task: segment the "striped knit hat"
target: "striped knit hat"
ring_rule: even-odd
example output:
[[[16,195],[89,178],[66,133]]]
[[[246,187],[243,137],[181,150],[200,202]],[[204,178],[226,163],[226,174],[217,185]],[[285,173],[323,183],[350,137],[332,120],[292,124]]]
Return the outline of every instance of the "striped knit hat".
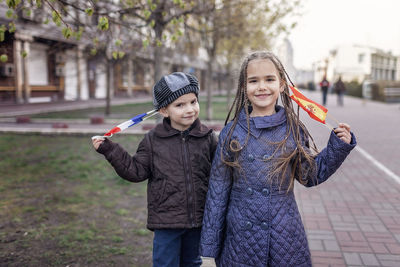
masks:
[[[154,85],[153,90],[153,103],[156,109],[157,110],[168,105],[184,94],[193,93],[198,97],[199,87],[198,81],[195,76],[181,72],[174,72],[174,73],[164,76]]]

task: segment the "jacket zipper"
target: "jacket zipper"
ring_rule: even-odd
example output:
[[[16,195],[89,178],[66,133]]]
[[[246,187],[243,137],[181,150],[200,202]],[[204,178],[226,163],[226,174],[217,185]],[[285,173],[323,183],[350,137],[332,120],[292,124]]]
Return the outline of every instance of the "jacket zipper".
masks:
[[[184,173],[186,181],[187,201],[187,210],[189,214],[189,222],[192,226],[193,227],[195,226],[194,217],[194,209],[193,192],[192,179],[191,172],[188,159],[189,155],[187,145],[186,138],[182,136],[183,148],[184,158],[183,156],[184,169]]]

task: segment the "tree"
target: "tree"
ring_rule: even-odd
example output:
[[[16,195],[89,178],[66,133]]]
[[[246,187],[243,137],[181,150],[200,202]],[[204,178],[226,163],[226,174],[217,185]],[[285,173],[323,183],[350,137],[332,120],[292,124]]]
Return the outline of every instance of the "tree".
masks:
[[[133,30],[137,31],[139,27],[136,28],[124,22],[124,14],[133,10],[137,10],[140,8],[133,6],[128,6],[121,3],[117,5],[112,1],[94,1],[86,2],[75,0],[37,0],[35,1],[7,0],[6,4],[8,8],[6,15],[9,21],[7,25],[0,26],[0,41],[3,41],[2,35],[6,31],[12,33],[19,28],[19,17],[29,16],[33,13],[40,14],[44,24],[54,23],[54,27],[58,27],[65,39],[75,38],[77,43],[82,44],[91,50],[91,55],[100,54],[105,61],[107,67],[106,114],[110,114],[110,97],[111,85],[110,80],[111,70],[116,60],[122,59],[135,43],[130,42],[123,43],[129,40],[131,35],[122,34]],[[78,88],[81,86],[78,81]],[[79,70],[77,75],[80,76]],[[78,93],[78,100],[80,96]]]
[[[208,62],[206,83],[207,91],[207,119],[212,119],[212,113],[211,99],[212,89],[212,75],[214,70],[214,66],[218,63],[224,65],[228,74],[232,72],[232,65],[236,64],[240,64],[239,60],[248,50],[261,49],[270,49],[273,41],[281,34],[289,31],[295,26],[288,17],[295,14],[299,1],[289,2],[286,0],[273,1],[269,0],[260,1],[252,0],[224,0],[220,1],[212,0],[201,0],[199,5],[213,7],[209,12],[200,16],[195,16],[193,20],[189,20],[187,26],[194,33],[200,35],[200,39],[208,54]],[[230,94],[233,82],[231,74],[229,80],[227,104],[230,100]]]
[[[136,50],[150,46],[153,48],[154,78],[155,82],[163,75],[164,51],[165,46],[173,46],[180,36],[187,35],[185,30],[189,29],[198,37],[192,37],[191,40],[199,40],[208,53],[208,64],[206,77],[207,99],[207,118],[211,120],[212,114],[211,104],[212,84],[212,75],[216,64],[224,65],[230,74],[231,68],[247,50],[257,48],[268,48],[276,37],[283,32],[288,31],[293,25],[287,19],[290,15],[294,14],[299,1],[275,0],[195,0],[191,1],[177,0],[96,0],[90,1],[68,0],[5,0],[7,8],[6,15],[7,23],[0,25],[0,41],[4,40],[5,32],[14,32],[18,26],[18,17],[24,14],[40,11],[45,19],[43,23],[54,23],[61,31],[65,38],[74,38],[90,47],[92,54],[101,54],[110,69],[116,61]],[[0,60],[7,60],[6,56],[2,55],[0,50]],[[107,87],[107,95],[110,96],[111,87]],[[111,99],[107,96],[107,108]],[[228,96],[232,87],[228,86]]]
[[[154,77],[155,81],[159,80],[163,74],[164,48],[162,45],[163,41],[167,41],[169,35],[169,39],[173,42],[177,41],[179,37],[183,35],[181,24],[182,24],[189,14],[198,13],[203,12],[196,6],[194,1],[191,1],[189,5],[184,3],[182,0],[159,0],[158,4],[154,4],[151,8],[151,12],[146,14],[146,16],[141,18],[152,26],[154,37],[153,35],[154,59],[154,68],[155,72]],[[168,34],[164,34],[166,30],[168,30]]]
[[[4,24],[0,26],[0,42],[2,34],[7,30],[11,32],[15,31],[17,19],[21,13],[32,13],[39,9],[43,11],[45,17],[51,17],[53,22],[60,28],[65,38],[76,37],[77,39],[90,33],[89,38],[93,38],[93,35],[102,35],[102,31],[106,31],[113,32],[109,29],[125,28],[124,33],[136,39],[141,39],[144,47],[151,45],[154,49],[154,58],[155,80],[159,79],[163,72],[163,44],[177,41],[183,34],[181,25],[188,16],[193,13],[202,13],[196,5],[196,1],[172,0],[129,0],[115,1],[111,0],[93,1],[63,0],[32,0],[28,1],[20,0],[6,0],[7,9],[6,16],[9,20],[8,25]],[[121,53],[117,50],[113,52],[113,57],[120,57]],[[84,21],[79,19],[85,14]],[[46,18],[46,24],[50,20]],[[92,16],[94,19],[87,18]]]
[[[108,0],[97,1],[61,0],[6,0],[7,12],[6,10],[7,23],[0,26],[0,41],[3,41],[5,32],[14,32],[18,26],[18,18],[22,15],[40,11],[45,18],[44,23],[48,24],[51,20],[59,28],[66,39],[73,38],[91,47],[91,55],[99,54],[107,61],[108,76],[106,114],[109,114],[110,92],[110,81],[111,69],[116,61],[121,59],[127,54],[152,45],[154,62],[154,81],[158,80],[163,73],[164,49],[165,44],[176,42],[183,34],[181,25],[190,13],[198,12],[194,1],[189,4],[182,0],[124,0],[120,1]],[[0,55],[0,60],[7,61],[7,55]]]

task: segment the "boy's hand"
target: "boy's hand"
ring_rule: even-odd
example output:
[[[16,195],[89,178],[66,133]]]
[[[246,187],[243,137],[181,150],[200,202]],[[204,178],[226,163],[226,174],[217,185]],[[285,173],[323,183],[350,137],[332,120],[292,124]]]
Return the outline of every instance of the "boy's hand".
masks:
[[[348,144],[350,144],[351,140],[350,127],[348,124],[344,123],[339,123],[339,127],[334,130],[335,134],[343,141]]]
[[[95,149],[97,150],[104,140],[104,138],[100,137],[96,137],[92,138],[92,143]]]

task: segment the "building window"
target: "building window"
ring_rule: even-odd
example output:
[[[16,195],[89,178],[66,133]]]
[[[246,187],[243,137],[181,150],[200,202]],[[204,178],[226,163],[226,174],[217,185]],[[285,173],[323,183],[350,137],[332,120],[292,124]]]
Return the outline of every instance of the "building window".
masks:
[[[363,54],[359,54],[358,57],[358,61],[359,63],[363,63],[364,62],[365,54],[361,53]]]

